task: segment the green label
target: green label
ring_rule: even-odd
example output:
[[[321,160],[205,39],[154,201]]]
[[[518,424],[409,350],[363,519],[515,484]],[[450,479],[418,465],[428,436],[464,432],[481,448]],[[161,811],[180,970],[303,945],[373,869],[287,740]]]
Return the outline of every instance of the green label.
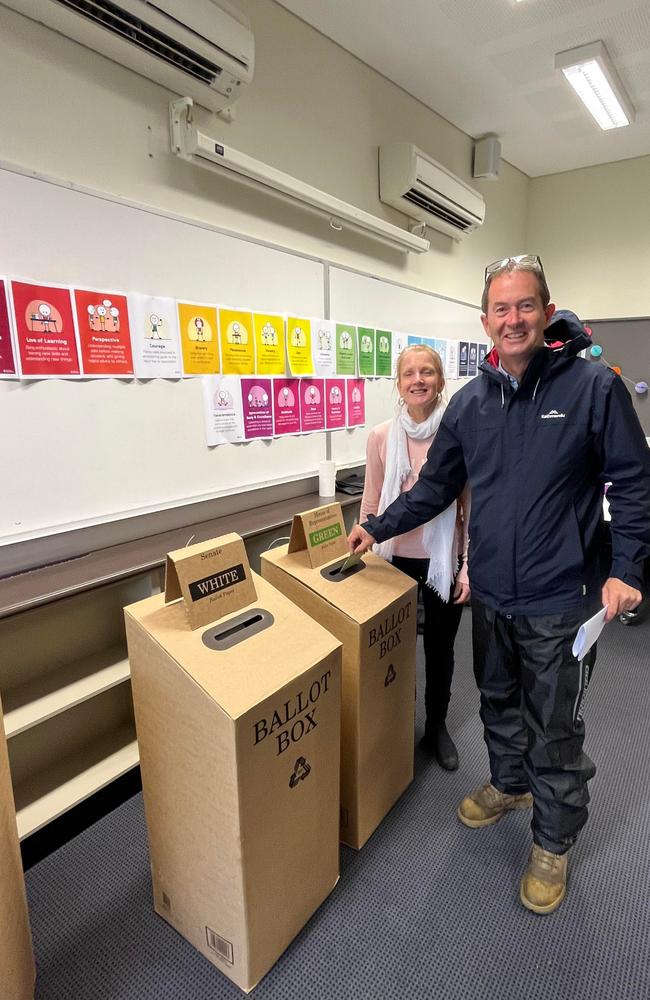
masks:
[[[336,324],[336,366],[338,375],[356,375],[356,351],[355,349],[357,332],[355,326],[351,325]]]
[[[368,328],[358,327],[358,347],[359,369],[359,375],[371,377],[375,375],[375,330]]]
[[[376,376],[390,377],[392,373],[392,356],[391,349],[392,335],[391,331],[377,329],[375,334],[376,338]]]
[[[340,523],[335,523],[310,533],[309,537],[311,546],[315,547],[341,536],[342,532]]]

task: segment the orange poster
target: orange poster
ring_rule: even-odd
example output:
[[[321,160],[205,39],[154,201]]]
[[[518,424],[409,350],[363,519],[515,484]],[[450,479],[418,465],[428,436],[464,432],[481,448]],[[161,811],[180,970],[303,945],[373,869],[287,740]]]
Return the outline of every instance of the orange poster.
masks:
[[[113,377],[133,376],[134,371],[131,347],[129,321],[126,296],[111,292],[74,289],[74,299],[81,352],[83,374],[96,376]]]
[[[184,371],[184,375],[211,375],[220,373],[219,358],[219,349],[217,335],[217,314],[215,306],[178,302],[178,313]]]

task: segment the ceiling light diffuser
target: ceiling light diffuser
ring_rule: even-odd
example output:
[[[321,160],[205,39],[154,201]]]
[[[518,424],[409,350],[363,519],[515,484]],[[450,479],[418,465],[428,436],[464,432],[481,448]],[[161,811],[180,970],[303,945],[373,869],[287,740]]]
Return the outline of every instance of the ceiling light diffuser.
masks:
[[[562,70],[566,78],[602,130],[607,130],[627,126],[634,120],[634,109],[613,66],[602,40],[559,53],[555,57],[555,68]]]

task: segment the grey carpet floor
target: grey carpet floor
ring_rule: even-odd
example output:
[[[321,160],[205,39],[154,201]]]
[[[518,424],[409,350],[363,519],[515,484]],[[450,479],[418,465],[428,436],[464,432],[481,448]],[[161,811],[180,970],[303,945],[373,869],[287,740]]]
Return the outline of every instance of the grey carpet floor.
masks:
[[[647,791],[650,768],[650,621],[632,628],[614,623],[605,630],[586,706],[587,751],[597,764],[589,822],[571,856],[569,893],[562,907],[552,916],[539,917],[521,908],[517,888],[530,846],[529,813],[512,814],[485,830],[468,830],[456,820],[456,806],[464,794],[487,778],[487,756],[477,713],[478,699],[471,670],[470,612],[465,610],[457,644],[457,665],[449,720],[462,760],[458,771],[449,775],[417,751],[415,781],[360,853],[342,847],[340,883],[252,995],[258,1000],[347,1000],[425,998],[451,1000],[640,1000],[650,997],[650,798]],[[37,1000],[227,1000],[244,995],[153,912],[141,795],[132,798],[26,873],[38,971]],[[420,704],[417,729],[423,728]]]

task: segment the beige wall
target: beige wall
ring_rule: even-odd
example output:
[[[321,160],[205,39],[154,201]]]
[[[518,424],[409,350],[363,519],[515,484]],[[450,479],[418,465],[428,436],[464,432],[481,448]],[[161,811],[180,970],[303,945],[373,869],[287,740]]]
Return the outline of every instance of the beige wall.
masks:
[[[224,178],[177,160],[168,151],[168,91],[0,6],[0,131],[3,137],[2,158],[33,169],[180,213],[465,301],[478,302],[484,262],[523,248],[530,181],[524,174],[504,163],[499,183],[475,182],[487,199],[487,222],[481,231],[459,244],[431,231],[432,251],[424,256],[398,254],[358,236],[332,233],[326,222]],[[257,48],[255,81],[237,105],[237,118],[231,125],[198,110],[199,123],[216,138],[402,227],[406,218],[378,201],[377,145],[394,139],[413,141],[471,183],[472,140],[270,0],[238,0],[253,22]]]
[[[547,271],[553,299],[560,306],[571,309],[584,318],[599,318],[650,316],[650,156],[535,179],[530,182],[530,200],[526,244],[541,256]]]

